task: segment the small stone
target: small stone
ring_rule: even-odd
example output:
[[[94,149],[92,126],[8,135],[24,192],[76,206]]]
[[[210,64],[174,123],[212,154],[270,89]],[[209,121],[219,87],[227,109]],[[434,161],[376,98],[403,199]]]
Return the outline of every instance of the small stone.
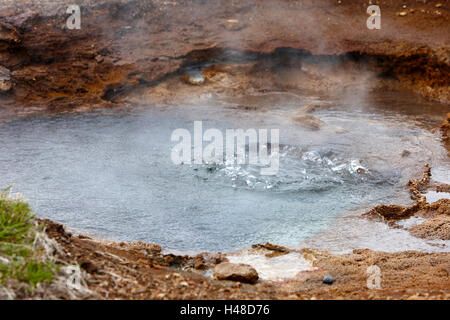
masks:
[[[34,18],[39,15],[37,11],[26,10],[25,12],[21,13],[15,12],[15,13],[11,15],[7,15],[4,17],[2,17],[2,20],[8,24],[15,27],[16,28],[20,28],[18,29],[24,28],[25,24]]]
[[[235,264],[226,262],[218,265],[214,268],[214,275],[217,279],[222,280],[228,280],[254,284],[259,278],[257,271],[249,265],[243,264]]]
[[[330,275],[326,275],[323,279],[323,283],[331,285],[331,283],[332,285],[334,281],[334,277]]]
[[[406,16],[408,13],[406,11],[403,11],[396,14],[399,16]]]
[[[0,92],[5,92],[9,91],[12,87],[11,75],[10,70],[2,66],[0,66]]]
[[[309,114],[300,114],[293,117],[293,120],[300,124],[302,126],[307,128],[311,130],[318,130],[323,127],[325,123],[313,115]]]
[[[438,3],[434,6],[437,8],[438,8],[442,7],[442,3]]]
[[[219,264],[223,262],[229,262],[225,255],[219,252],[220,253],[214,253],[206,252],[201,254],[203,262],[206,264]]]

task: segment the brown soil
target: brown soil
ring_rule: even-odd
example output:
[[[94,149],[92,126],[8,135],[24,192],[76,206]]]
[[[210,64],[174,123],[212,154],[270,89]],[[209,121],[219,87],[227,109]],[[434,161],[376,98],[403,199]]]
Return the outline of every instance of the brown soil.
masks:
[[[45,220],[48,235],[59,243],[66,254],[64,258],[67,262],[80,264],[87,274],[87,285],[95,294],[88,298],[95,299],[450,299],[450,253],[424,253],[411,251],[398,253],[387,253],[368,250],[355,250],[352,254],[342,255],[334,255],[314,249],[303,249],[302,254],[317,268],[315,271],[301,272],[295,278],[281,282],[259,281],[253,285],[229,281],[221,281],[202,275],[202,271],[224,261],[220,255],[206,254],[194,257],[167,255],[162,255],[160,246],[141,242],[121,243],[94,240],[84,236],[75,236],[65,231],[61,225]],[[368,289],[367,284],[367,267],[377,265],[381,270],[381,289]],[[267,244],[254,246],[269,251],[285,252],[287,248]],[[323,276],[329,274],[334,277],[335,282],[330,285],[322,283]],[[192,265],[203,266],[197,271]]]

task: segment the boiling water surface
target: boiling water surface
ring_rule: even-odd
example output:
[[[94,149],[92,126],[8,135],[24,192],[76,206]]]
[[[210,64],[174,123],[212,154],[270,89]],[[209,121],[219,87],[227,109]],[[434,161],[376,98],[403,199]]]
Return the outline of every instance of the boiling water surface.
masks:
[[[31,204],[37,215],[54,219],[76,229],[119,240],[139,240],[157,243],[168,249],[228,251],[247,247],[255,243],[270,242],[282,245],[295,246],[331,228],[342,214],[356,210],[358,214],[378,203],[410,203],[404,183],[422,167],[424,162],[439,163],[445,156],[438,137],[398,115],[370,110],[354,110],[340,105],[314,114],[325,124],[320,130],[311,130],[293,120],[298,104],[275,105],[265,110],[242,111],[223,101],[185,107],[149,108],[26,118],[0,124],[0,175],[2,188],[13,185]],[[172,148],[171,135],[176,128],[185,128],[192,132],[194,120],[202,120],[204,129],[217,128],[225,132],[225,128],[280,128],[280,170],[276,176],[261,176],[257,165],[174,165],[170,157]],[[338,239],[324,236],[325,241],[333,241],[333,246],[341,246]],[[409,150],[409,156],[402,156],[403,150]]]

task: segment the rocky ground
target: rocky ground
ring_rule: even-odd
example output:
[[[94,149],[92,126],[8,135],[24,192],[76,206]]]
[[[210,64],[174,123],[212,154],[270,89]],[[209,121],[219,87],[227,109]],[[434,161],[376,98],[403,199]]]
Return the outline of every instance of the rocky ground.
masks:
[[[204,252],[194,256],[166,254],[159,245],[141,242],[118,242],[93,239],[83,235],[74,235],[66,230],[64,226],[49,220],[41,220],[37,222],[42,225],[52,247],[55,262],[65,266],[80,266],[81,271],[72,276],[65,271],[57,281],[39,284],[33,292],[18,283],[8,282],[8,291],[0,290],[0,299],[11,296],[17,299],[41,298],[50,299],[446,299],[450,299],[450,253],[430,253],[411,251],[391,253],[362,249],[354,250],[349,254],[336,255],[316,249],[292,249],[268,243],[253,245],[248,254],[265,255],[268,259],[292,253],[300,253],[311,264],[312,269],[300,272],[293,277],[276,281],[262,280],[255,269],[249,265],[230,263],[226,255],[221,253]],[[423,238],[449,240],[450,200],[442,200],[429,204],[420,193],[429,188],[434,188],[448,191],[448,185],[436,185],[430,174],[430,169],[427,165],[421,179],[412,179],[408,184],[415,204],[408,207],[379,205],[363,215],[363,219],[381,219],[394,228],[401,228],[395,223],[414,215],[424,217],[424,222],[409,229],[412,235]]]
[[[407,183],[410,189],[411,197],[414,201],[414,204],[410,206],[386,205],[379,205],[369,211],[369,212],[363,215],[370,218],[379,218],[387,223],[391,226],[397,228],[402,228],[396,222],[413,217],[420,217],[426,220],[419,224],[406,229],[414,236],[425,239],[431,239],[450,240],[450,199],[442,199],[432,203],[428,203],[426,197],[422,195],[425,192],[431,190],[438,192],[450,192],[450,186],[445,184],[432,181],[431,168],[426,164],[424,173],[420,179],[412,179]]]
[[[414,91],[426,98],[441,102],[444,109],[450,102],[449,76],[450,72],[449,1],[378,1],[382,11],[382,30],[366,29],[368,1],[307,0],[303,1],[276,0],[240,1],[166,1],[122,0],[100,1],[26,1],[0,0],[0,119],[36,113],[85,111],[100,107],[120,107],[126,104],[138,105],[142,101],[156,105],[166,105],[183,101],[188,97],[209,94],[223,94],[236,102],[237,107],[247,110],[261,107],[261,101],[239,100],[242,92],[269,92],[275,90],[319,90],[330,93],[342,86],[369,85],[374,88],[400,88]],[[83,292],[83,298],[94,299],[407,299],[450,299],[450,254],[413,252],[387,253],[356,249],[352,254],[338,255],[311,249],[303,249],[302,254],[317,268],[287,281],[277,282],[257,280],[253,270],[245,266],[229,266],[224,255],[207,253],[193,257],[162,254],[162,248],[155,244],[106,242],[69,234],[62,226],[50,221],[43,221],[47,227],[47,234],[62,246],[61,260],[81,265],[89,291]],[[434,183],[427,167],[421,179],[410,181],[409,186],[414,202],[412,206],[378,206],[366,214],[364,218],[385,220],[392,228],[399,228],[398,221],[413,216],[423,217],[426,221],[409,229],[412,235],[428,239],[450,240],[449,200],[428,204],[421,194],[427,190],[448,191],[448,185]],[[66,6],[75,2],[81,5],[82,26],[80,30],[69,30],[66,25]],[[315,130],[323,125],[310,112],[327,105],[307,105],[294,120]],[[374,265],[381,269],[381,289],[369,289],[367,268]],[[269,255],[283,254],[290,249],[263,245]],[[441,127],[443,141],[448,145],[448,114]],[[190,73],[190,67],[199,63],[205,64],[200,73]],[[17,298],[34,297],[24,292],[17,292]],[[214,271],[217,278],[240,281],[220,280],[206,275]],[[54,297],[71,298],[55,291]],[[325,276],[333,276],[328,284],[323,281]],[[52,286],[47,286],[47,295],[52,293]]]
[[[380,79],[391,79],[396,87],[407,87],[428,98],[447,103],[450,101],[448,78],[450,67],[448,34],[449,18],[449,1],[378,1],[382,11],[382,26],[380,30],[368,30],[366,26],[368,2],[364,1],[311,0],[297,1],[279,0],[249,1],[144,1],[140,0],[80,1],[82,25],[80,30],[69,30],[66,25],[66,8],[75,1],[29,1],[25,3],[9,0],[2,0],[0,8],[0,90],[2,97],[0,106],[3,116],[46,111],[51,112],[83,110],[99,107],[113,107],[121,104],[123,96],[143,87],[152,91],[154,86],[183,74],[183,67],[226,55],[227,50],[235,50],[241,54],[269,55],[281,58],[271,69],[290,65],[290,50],[300,50],[301,54],[324,58],[346,57],[353,62],[361,62]],[[270,79],[255,85],[255,90],[282,89],[287,84]],[[257,73],[268,68],[263,63],[248,71]],[[244,81],[248,73],[241,76]],[[234,55],[231,59],[240,59]]]
[[[367,250],[354,250],[353,254],[341,255],[333,255],[326,252],[312,249],[303,249],[302,253],[316,269],[299,273],[295,278],[279,282],[257,280],[257,275],[251,267],[235,265],[226,262],[226,258],[220,254],[203,253],[193,257],[186,256],[164,255],[158,245],[139,242],[121,243],[94,240],[84,236],[75,236],[65,231],[63,226],[45,219],[48,236],[59,243],[63,250],[60,258],[68,263],[81,265],[85,281],[90,291],[85,291],[77,298],[94,299],[450,299],[450,253],[425,253],[412,251],[396,253],[386,253]],[[71,298],[47,285],[36,292],[34,296],[27,293],[16,292],[17,298],[36,298],[45,291],[46,297],[61,298]],[[370,279],[367,268],[375,265],[380,268],[380,288],[368,286]],[[270,256],[275,251],[279,253],[279,247],[268,244],[261,246]],[[220,280],[203,274],[207,269],[213,269],[216,277],[225,280]],[[331,276],[333,283],[324,283],[324,276]],[[290,250],[284,247],[284,254]]]

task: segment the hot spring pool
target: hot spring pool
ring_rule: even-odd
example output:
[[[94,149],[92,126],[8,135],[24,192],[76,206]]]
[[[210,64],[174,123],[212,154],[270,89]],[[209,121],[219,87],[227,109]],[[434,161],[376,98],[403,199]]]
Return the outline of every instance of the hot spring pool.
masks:
[[[446,156],[438,138],[428,131],[406,121],[403,116],[382,112],[359,110],[348,111],[345,106],[338,106],[314,114],[327,125],[319,130],[310,130],[292,121],[295,106],[275,106],[269,110],[242,112],[220,103],[183,107],[151,108],[22,118],[2,123],[0,127],[0,174],[2,187],[11,186],[30,202],[37,215],[64,223],[77,230],[123,241],[139,240],[157,243],[168,249],[226,251],[248,247],[255,243],[268,242],[294,247],[334,226],[337,217],[355,210],[360,213],[378,203],[408,203],[409,197],[404,187],[405,182],[427,162],[437,163]],[[205,128],[280,128],[280,170],[276,176],[260,176],[258,167],[246,165],[173,165],[169,155],[174,144],[170,139],[172,131],[180,127],[192,130],[194,120],[202,120]],[[411,153],[408,157],[401,156],[404,149]]]

